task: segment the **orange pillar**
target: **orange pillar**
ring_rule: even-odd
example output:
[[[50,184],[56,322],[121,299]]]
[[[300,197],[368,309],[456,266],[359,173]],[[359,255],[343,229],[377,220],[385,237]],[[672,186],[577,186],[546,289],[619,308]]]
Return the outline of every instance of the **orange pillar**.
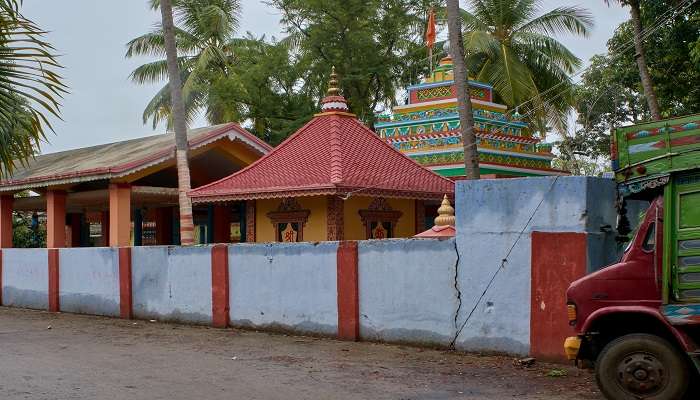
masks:
[[[230,232],[231,214],[231,210],[228,206],[224,205],[215,205],[213,210],[214,214],[214,238],[214,243],[230,243]]]
[[[131,186],[128,184],[118,184],[114,183],[109,185],[109,246],[114,247],[122,247],[130,245],[131,224]]]
[[[13,202],[13,195],[2,195],[0,198],[0,248],[8,248],[13,247],[13,220],[12,216]]]
[[[61,248],[66,246],[66,192],[59,190],[49,190],[46,195],[47,199],[47,248]]]
[[[342,340],[356,341],[360,339],[359,332],[360,325],[359,312],[359,289],[358,266],[358,243],[355,241],[341,241],[338,246],[337,253],[337,296],[338,318],[338,338]]]
[[[173,215],[171,207],[164,207],[155,209],[156,233],[156,245],[168,245],[172,244],[172,227]]]

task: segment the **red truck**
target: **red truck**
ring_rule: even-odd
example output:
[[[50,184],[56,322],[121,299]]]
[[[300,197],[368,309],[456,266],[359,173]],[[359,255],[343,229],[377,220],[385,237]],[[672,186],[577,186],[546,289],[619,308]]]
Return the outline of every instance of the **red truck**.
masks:
[[[577,335],[566,339],[564,346],[568,357],[583,368],[594,368],[598,385],[605,398],[619,400],[677,400],[685,398],[700,399],[699,393],[689,394],[689,385],[700,379],[700,114],[686,117],[617,129],[614,135],[612,149],[613,166],[621,204],[630,199],[647,201],[649,205],[629,241],[619,262],[589,275],[571,284],[567,292],[568,318]]]

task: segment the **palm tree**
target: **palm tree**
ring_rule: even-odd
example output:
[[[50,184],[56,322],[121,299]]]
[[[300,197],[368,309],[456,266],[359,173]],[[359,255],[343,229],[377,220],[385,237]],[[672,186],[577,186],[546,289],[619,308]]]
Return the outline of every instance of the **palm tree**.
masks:
[[[178,62],[172,10],[171,0],[161,0],[160,5],[162,20],[163,43],[165,47],[166,59],[172,108],[172,114],[175,130],[176,156],[176,163],[178,175],[178,191],[180,218],[180,243],[185,246],[194,244],[194,231],[191,199],[187,196],[191,186],[188,162],[188,152],[187,125],[185,115],[185,109],[180,78],[181,78]]]
[[[237,41],[233,36],[239,25],[238,17],[240,8],[240,0],[172,0],[177,25],[174,29],[176,47],[180,55],[177,60],[180,71],[180,79],[183,83],[182,91],[185,104],[185,118],[189,123],[200,109],[207,108],[207,90],[210,74],[225,73]],[[157,26],[153,31],[138,37],[127,43],[126,57],[145,56],[154,56],[161,57],[165,55],[165,45],[162,26]],[[171,116],[170,90],[167,83],[147,105],[143,113],[144,124],[150,119],[154,128],[162,121],[167,121],[170,129],[173,123]],[[131,79],[138,84],[147,84],[161,82],[167,78],[167,60],[159,60],[142,65],[132,72]],[[207,109],[207,115],[212,123],[223,122],[214,114]],[[156,9],[160,6],[161,0],[150,0],[151,8]]]
[[[449,36],[450,40],[450,50],[454,67],[453,71],[458,100],[458,109],[463,141],[465,169],[465,174],[468,179],[480,179],[479,161],[474,130],[474,121],[471,101],[469,94],[470,92],[468,78],[468,74],[465,63],[462,36],[459,0],[447,0],[447,12]]]
[[[45,139],[45,128],[52,129],[46,114],[51,114],[58,118],[59,100],[66,91],[66,86],[62,83],[62,79],[56,72],[60,67],[53,52],[53,47],[43,39],[44,32],[31,21],[23,16],[20,11],[21,0],[0,0],[0,177],[5,177],[12,173],[16,162],[23,164],[37,152],[40,140]]]
[[[612,0],[619,2],[622,6],[626,5],[630,7],[630,11],[634,34],[635,56],[645,97],[647,101],[651,115],[654,120],[661,120],[661,114],[660,109],[646,61],[646,55],[643,46],[640,1],[638,0]],[[611,0],[605,0],[609,6]]]
[[[562,33],[587,36],[593,25],[593,20],[589,11],[578,7],[558,7],[537,17],[542,0],[470,0],[471,11],[462,10],[464,25],[464,39],[470,70],[478,72],[475,79],[491,83],[502,101],[512,108],[520,106],[534,126],[553,125],[561,130],[566,126],[566,117],[573,104],[573,83],[570,76],[581,64],[581,60],[552,36]]]

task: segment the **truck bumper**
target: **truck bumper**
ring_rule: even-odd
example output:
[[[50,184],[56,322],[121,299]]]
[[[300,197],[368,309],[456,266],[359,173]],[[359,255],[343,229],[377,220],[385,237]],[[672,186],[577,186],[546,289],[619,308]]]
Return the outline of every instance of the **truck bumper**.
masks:
[[[581,345],[582,340],[578,337],[569,337],[565,340],[564,345],[564,350],[568,360],[574,361],[577,359],[578,355]]]

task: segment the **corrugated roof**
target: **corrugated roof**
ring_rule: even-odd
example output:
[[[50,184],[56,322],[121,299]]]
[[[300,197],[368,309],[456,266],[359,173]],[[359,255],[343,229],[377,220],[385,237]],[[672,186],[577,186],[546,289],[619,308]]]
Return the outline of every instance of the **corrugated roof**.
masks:
[[[10,178],[0,181],[0,191],[5,191],[40,187],[64,183],[79,182],[124,176],[139,170],[165,161],[174,157],[174,138],[172,132],[135,139],[48,154],[40,155],[29,161],[27,166],[18,165]],[[270,146],[235,123],[230,123],[214,126],[188,130],[189,148],[194,149],[225,137],[243,142],[263,155],[271,150]]]
[[[376,195],[424,199],[440,199],[445,194],[454,194],[454,183],[421,166],[386,143],[349,113],[334,110],[317,115],[307,124],[268,154],[246,168],[220,180],[191,191],[190,195],[195,202],[221,201],[311,195],[338,194]],[[335,107],[339,100],[345,101],[341,96],[328,97],[330,106]]]

